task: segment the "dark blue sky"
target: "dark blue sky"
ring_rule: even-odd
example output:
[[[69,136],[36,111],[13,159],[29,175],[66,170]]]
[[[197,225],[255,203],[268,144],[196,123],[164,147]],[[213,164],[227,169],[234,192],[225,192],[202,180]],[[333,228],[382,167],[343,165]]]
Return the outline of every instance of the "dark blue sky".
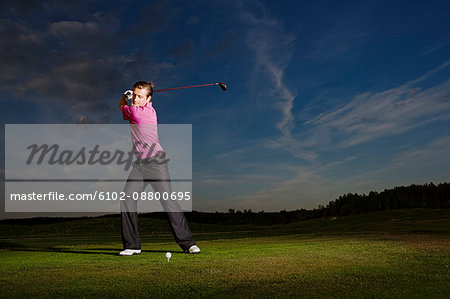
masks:
[[[151,80],[160,88],[225,81],[229,84],[229,91],[221,92],[219,88],[200,88],[156,94],[153,99],[161,123],[187,123],[193,125],[194,210],[248,209],[265,211],[316,207],[349,192],[366,192],[402,185],[449,181],[450,175],[450,54],[450,3],[446,1],[315,1],[311,4],[304,1],[82,1],[3,1],[0,5],[1,24],[0,91],[2,123],[124,123],[116,104],[122,93],[138,80]]]

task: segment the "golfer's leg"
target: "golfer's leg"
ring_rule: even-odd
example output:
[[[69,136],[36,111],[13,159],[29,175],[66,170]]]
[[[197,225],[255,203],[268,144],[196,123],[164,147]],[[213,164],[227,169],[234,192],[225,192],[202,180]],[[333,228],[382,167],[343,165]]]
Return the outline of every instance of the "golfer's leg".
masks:
[[[167,214],[169,218],[169,222],[173,236],[178,245],[186,252],[191,246],[196,245],[194,240],[187,221],[185,217],[183,212],[168,212]]]
[[[142,192],[145,188],[145,183],[142,176],[139,171],[135,168],[133,168],[124,187],[125,199],[124,201],[121,201],[121,220],[122,240],[124,249],[141,249],[141,243],[138,228],[137,201],[133,200],[133,192]]]
[[[169,224],[173,235],[175,240],[180,247],[184,250],[188,250],[191,246],[195,244],[192,234],[187,221],[183,212],[181,208],[177,202],[170,199],[166,200],[160,200],[161,203],[168,216]],[[152,182],[152,187],[155,192],[171,192],[170,182]]]
[[[166,191],[169,195],[168,200],[159,200],[167,214],[169,219],[169,224],[175,240],[180,247],[185,251],[195,244],[192,234],[187,221],[181,207],[180,206],[177,201],[169,199],[172,191],[171,186],[167,163],[165,164],[159,165],[152,167],[152,177],[159,177],[161,181],[154,181],[150,182],[154,191],[162,194]]]

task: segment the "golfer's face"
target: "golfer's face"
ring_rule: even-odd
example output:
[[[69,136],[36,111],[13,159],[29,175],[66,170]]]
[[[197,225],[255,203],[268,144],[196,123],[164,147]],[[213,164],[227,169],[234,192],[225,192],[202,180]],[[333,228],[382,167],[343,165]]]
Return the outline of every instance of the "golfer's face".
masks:
[[[145,89],[141,89],[137,88],[133,90],[132,105],[133,106],[144,106],[150,101],[151,97],[152,96],[147,96],[148,91]]]

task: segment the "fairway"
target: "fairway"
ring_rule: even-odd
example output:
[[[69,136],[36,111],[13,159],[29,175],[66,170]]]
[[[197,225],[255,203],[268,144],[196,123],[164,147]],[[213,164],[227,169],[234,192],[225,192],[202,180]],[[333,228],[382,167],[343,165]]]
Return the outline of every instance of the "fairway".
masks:
[[[202,250],[200,255],[183,254],[167,233],[143,236],[143,252],[141,256],[121,257],[116,254],[121,249],[120,236],[68,237],[2,238],[1,297],[170,297],[179,296],[191,298],[208,297],[379,297],[398,298],[404,297],[445,298],[449,293],[450,240],[448,233],[442,232],[442,225],[448,224],[448,219],[428,219],[430,227],[435,226],[437,231],[427,233],[395,232],[401,225],[390,225],[391,232],[373,232],[369,233],[332,231],[333,227],[343,227],[329,221],[319,226],[316,220],[301,222],[271,230],[267,228],[242,231],[238,233],[210,232],[199,233],[196,237]],[[412,210],[394,223],[411,221]],[[393,215],[386,211],[371,218],[378,219]],[[354,225],[366,215],[349,218]],[[173,253],[169,263],[164,256],[167,251]],[[379,222],[380,231],[388,229]],[[426,214],[420,219],[421,223],[430,215]],[[448,212],[434,212],[442,215]],[[324,235],[319,231],[328,231]],[[305,232],[309,227],[310,233]]]

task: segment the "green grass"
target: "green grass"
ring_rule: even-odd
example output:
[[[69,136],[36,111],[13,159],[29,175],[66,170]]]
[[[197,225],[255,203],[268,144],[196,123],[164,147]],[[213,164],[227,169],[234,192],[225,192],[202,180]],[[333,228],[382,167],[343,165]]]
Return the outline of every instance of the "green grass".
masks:
[[[442,210],[382,211],[365,215],[339,218],[335,220],[320,219],[272,227],[256,226],[209,226],[192,224],[192,229],[201,228],[202,232],[195,235],[202,250],[200,255],[183,254],[167,233],[163,231],[165,221],[151,220],[162,226],[159,232],[143,235],[143,254],[139,256],[125,257],[116,256],[121,247],[119,231],[113,235],[106,232],[102,235],[94,229],[94,235],[55,237],[51,234],[53,226],[42,227],[32,236],[1,236],[0,293],[3,298],[18,297],[179,297],[195,298],[202,297],[297,297],[308,298],[315,297],[424,298],[448,298],[450,277],[450,255],[449,212]],[[163,258],[166,251],[173,252],[169,263]],[[86,226],[73,222],[73,226],[80,228]]]

